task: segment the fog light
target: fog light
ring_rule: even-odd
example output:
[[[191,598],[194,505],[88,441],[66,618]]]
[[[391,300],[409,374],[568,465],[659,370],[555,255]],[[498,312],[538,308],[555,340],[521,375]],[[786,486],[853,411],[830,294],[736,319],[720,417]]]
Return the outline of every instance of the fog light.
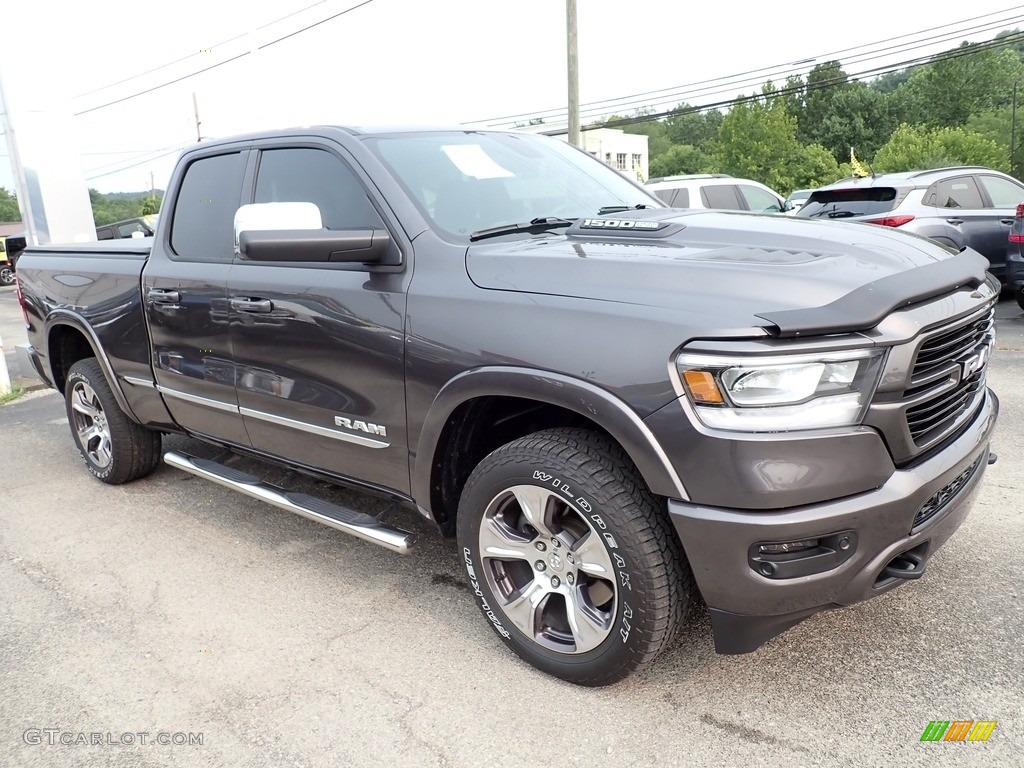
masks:
[[[820,545],[820,539],[815,538],[786,542],[766,544],[759,544],[758,551],[762,554],[781,554],[798,552],[816,548]]]

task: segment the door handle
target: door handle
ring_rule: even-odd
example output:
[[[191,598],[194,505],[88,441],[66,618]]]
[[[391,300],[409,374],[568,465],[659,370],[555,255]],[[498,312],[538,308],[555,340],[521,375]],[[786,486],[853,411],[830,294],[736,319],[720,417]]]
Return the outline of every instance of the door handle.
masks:
[[[1005,219],[1000,219],[1000,223],[1004,225],[1011,226],[1012,226],[1014,222],[1014,218],[1003,218]]]
[[[947,218],[946,221],[951,224],[956,225],[960,225],[964,223],[964,219],[954,218]]]
[[[231,298],[230,303],[231,307],[236,310],[241,312],[258,313],[269,313],[273,311],[273,304],[269,299],[247,298]]]
[[[165,304],[176,304],[180,302],[181,298],[180,292],[174,290],[154,288],[147,289],[147,299],[151,302]]]

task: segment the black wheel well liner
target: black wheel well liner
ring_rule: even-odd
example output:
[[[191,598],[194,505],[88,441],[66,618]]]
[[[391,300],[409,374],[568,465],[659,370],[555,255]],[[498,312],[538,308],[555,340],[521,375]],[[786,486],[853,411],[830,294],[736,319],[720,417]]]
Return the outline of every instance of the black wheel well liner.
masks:
[[[562,427],[587,428],[606,435],[624,449],[652,491],[659,496],[689,499],[671,463],[639,416],[612,394],[584,380],[531,369],[496,367],[469,371],[453,379],[438,393],[422,427],[412,468],[412,492],[418,506],[435,521],[446,536],[453,533],[458,503],[462,488],[476,464],[491,451],[512,440],[543,429]]]

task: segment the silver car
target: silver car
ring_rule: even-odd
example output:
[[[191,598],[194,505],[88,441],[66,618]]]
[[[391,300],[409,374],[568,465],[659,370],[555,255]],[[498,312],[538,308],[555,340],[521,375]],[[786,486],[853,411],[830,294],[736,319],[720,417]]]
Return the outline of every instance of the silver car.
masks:
[[[1024,201],[1024,184],[1009,175],[981,166],[959,166],[923,171],[881,174],[862,178],[849,178],[815,190],[795,215],[800,218],[858,221],[896,228],[927,237],[958,250],[968,246],[989,258],[991,273],[1005,282],[1007,244],[1017,205]]]

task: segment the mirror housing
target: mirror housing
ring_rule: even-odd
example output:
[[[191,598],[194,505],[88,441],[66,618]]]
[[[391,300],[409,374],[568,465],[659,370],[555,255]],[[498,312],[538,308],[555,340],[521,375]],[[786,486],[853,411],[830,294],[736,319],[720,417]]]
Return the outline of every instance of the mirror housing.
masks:
[[[323,227],[320,211],[315,204],[304,202],[278,202],[242,205],[234,216],[235,254],[241,258],[253,261],[298,262],[343,262],[366,263],[380,261],[390,249],[391,239],[386,231],[372,228],[329,230]]]

